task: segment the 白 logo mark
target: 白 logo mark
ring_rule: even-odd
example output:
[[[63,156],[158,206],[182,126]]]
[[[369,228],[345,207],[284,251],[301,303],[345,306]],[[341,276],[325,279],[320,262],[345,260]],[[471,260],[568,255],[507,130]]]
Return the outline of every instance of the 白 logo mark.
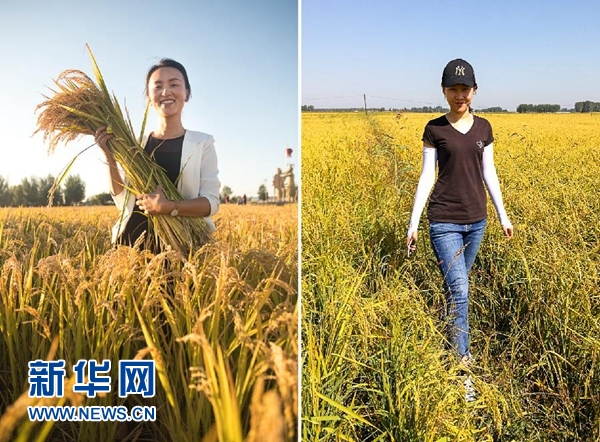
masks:
[[[480,149],[484,147],[485,145],[485,143],[484,142],[480,140],[481,141],[477,141],[476,143],[477,145]]]
[[[464,76],[465,74],[465,67],[461,66],[457,66],[455,70],[455,75],[460,76]]]

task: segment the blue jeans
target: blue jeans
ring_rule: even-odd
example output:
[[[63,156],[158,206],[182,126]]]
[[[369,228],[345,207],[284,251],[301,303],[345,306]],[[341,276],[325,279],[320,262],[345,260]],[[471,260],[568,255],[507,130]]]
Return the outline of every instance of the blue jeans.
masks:
[[[473,224],[458,224],[430,221],[430,238],[436,258],[444,279],[444,288],[446,292],[446,318],[448,329],[448,336],[451,347],[458,352],[459,357],[465,356],[470,357],[469,346],[468,306],[469,302],[469,272],[474,262],[479,247],[484,235],[487,221],[484,219]]]

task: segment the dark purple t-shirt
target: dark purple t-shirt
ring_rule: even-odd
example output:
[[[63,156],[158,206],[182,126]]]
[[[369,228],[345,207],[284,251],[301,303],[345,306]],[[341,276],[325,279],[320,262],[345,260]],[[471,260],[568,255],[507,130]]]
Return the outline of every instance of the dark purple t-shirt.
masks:
[[[493,142],[493,137],[491,125],[486,119],[474,116],[473,125],[467,133],[463,134],[453,127],[444,115],[431,121],[426,125],[423,136],[423,142],[437,149],[438,167],[438,177],[429,201],[427,214],[430,221],[445,222],[460,224],[470,224],[482,220],[487,217],[486,202],[486,194],[483,180],[482,161],[484,148]]]

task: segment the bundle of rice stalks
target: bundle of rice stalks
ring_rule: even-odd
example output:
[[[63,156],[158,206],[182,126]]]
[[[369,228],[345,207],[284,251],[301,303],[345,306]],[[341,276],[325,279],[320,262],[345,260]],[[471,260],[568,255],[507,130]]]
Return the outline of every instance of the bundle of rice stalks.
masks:
[[[106,126],[108,132],[113,134],[114,138],[109,141],[108,146],[115,159],[121,165],[126,181],[125,190],[133,194],[150,193],[160,184],[167,198],[179,202],[182,198],[174,185],[168,178],[163,169],[154,162],[141,146],[142,136],[146,120],[144,115],[140,137],[136,139],[129,115],[125,107],[125,117],[115,96],[109,92],[90,48],[86,46],[91,58],[94,73],[97,83],[80,70],[64,70],[54,82],[57,89],[49,88],[54,94],[36,107],[36,112],[41,111],[38,117],[36,133],[43,132],[44,141],[49,140],[49,153],[53,152],[60,142],[67,143],[83,135],[93,135],[99,127]],[[168,246],[186,255],[195,248],[203,245],[211,239],[205,221],[200,217],[176,217],[158,215],[149,217],[149,226],[161,247]],[[64,178],[66,171],[58,180]]]

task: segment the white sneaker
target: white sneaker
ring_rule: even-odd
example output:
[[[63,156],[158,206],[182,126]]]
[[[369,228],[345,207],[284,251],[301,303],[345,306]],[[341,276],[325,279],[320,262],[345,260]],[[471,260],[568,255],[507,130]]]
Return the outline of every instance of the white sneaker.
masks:
[[[464,380],[463,384],[465,388],[465,396],[466,402],[472,402],[476,400],[477,399],[477,395],[475,387],[472,379],[470,375],[467,375]]]

